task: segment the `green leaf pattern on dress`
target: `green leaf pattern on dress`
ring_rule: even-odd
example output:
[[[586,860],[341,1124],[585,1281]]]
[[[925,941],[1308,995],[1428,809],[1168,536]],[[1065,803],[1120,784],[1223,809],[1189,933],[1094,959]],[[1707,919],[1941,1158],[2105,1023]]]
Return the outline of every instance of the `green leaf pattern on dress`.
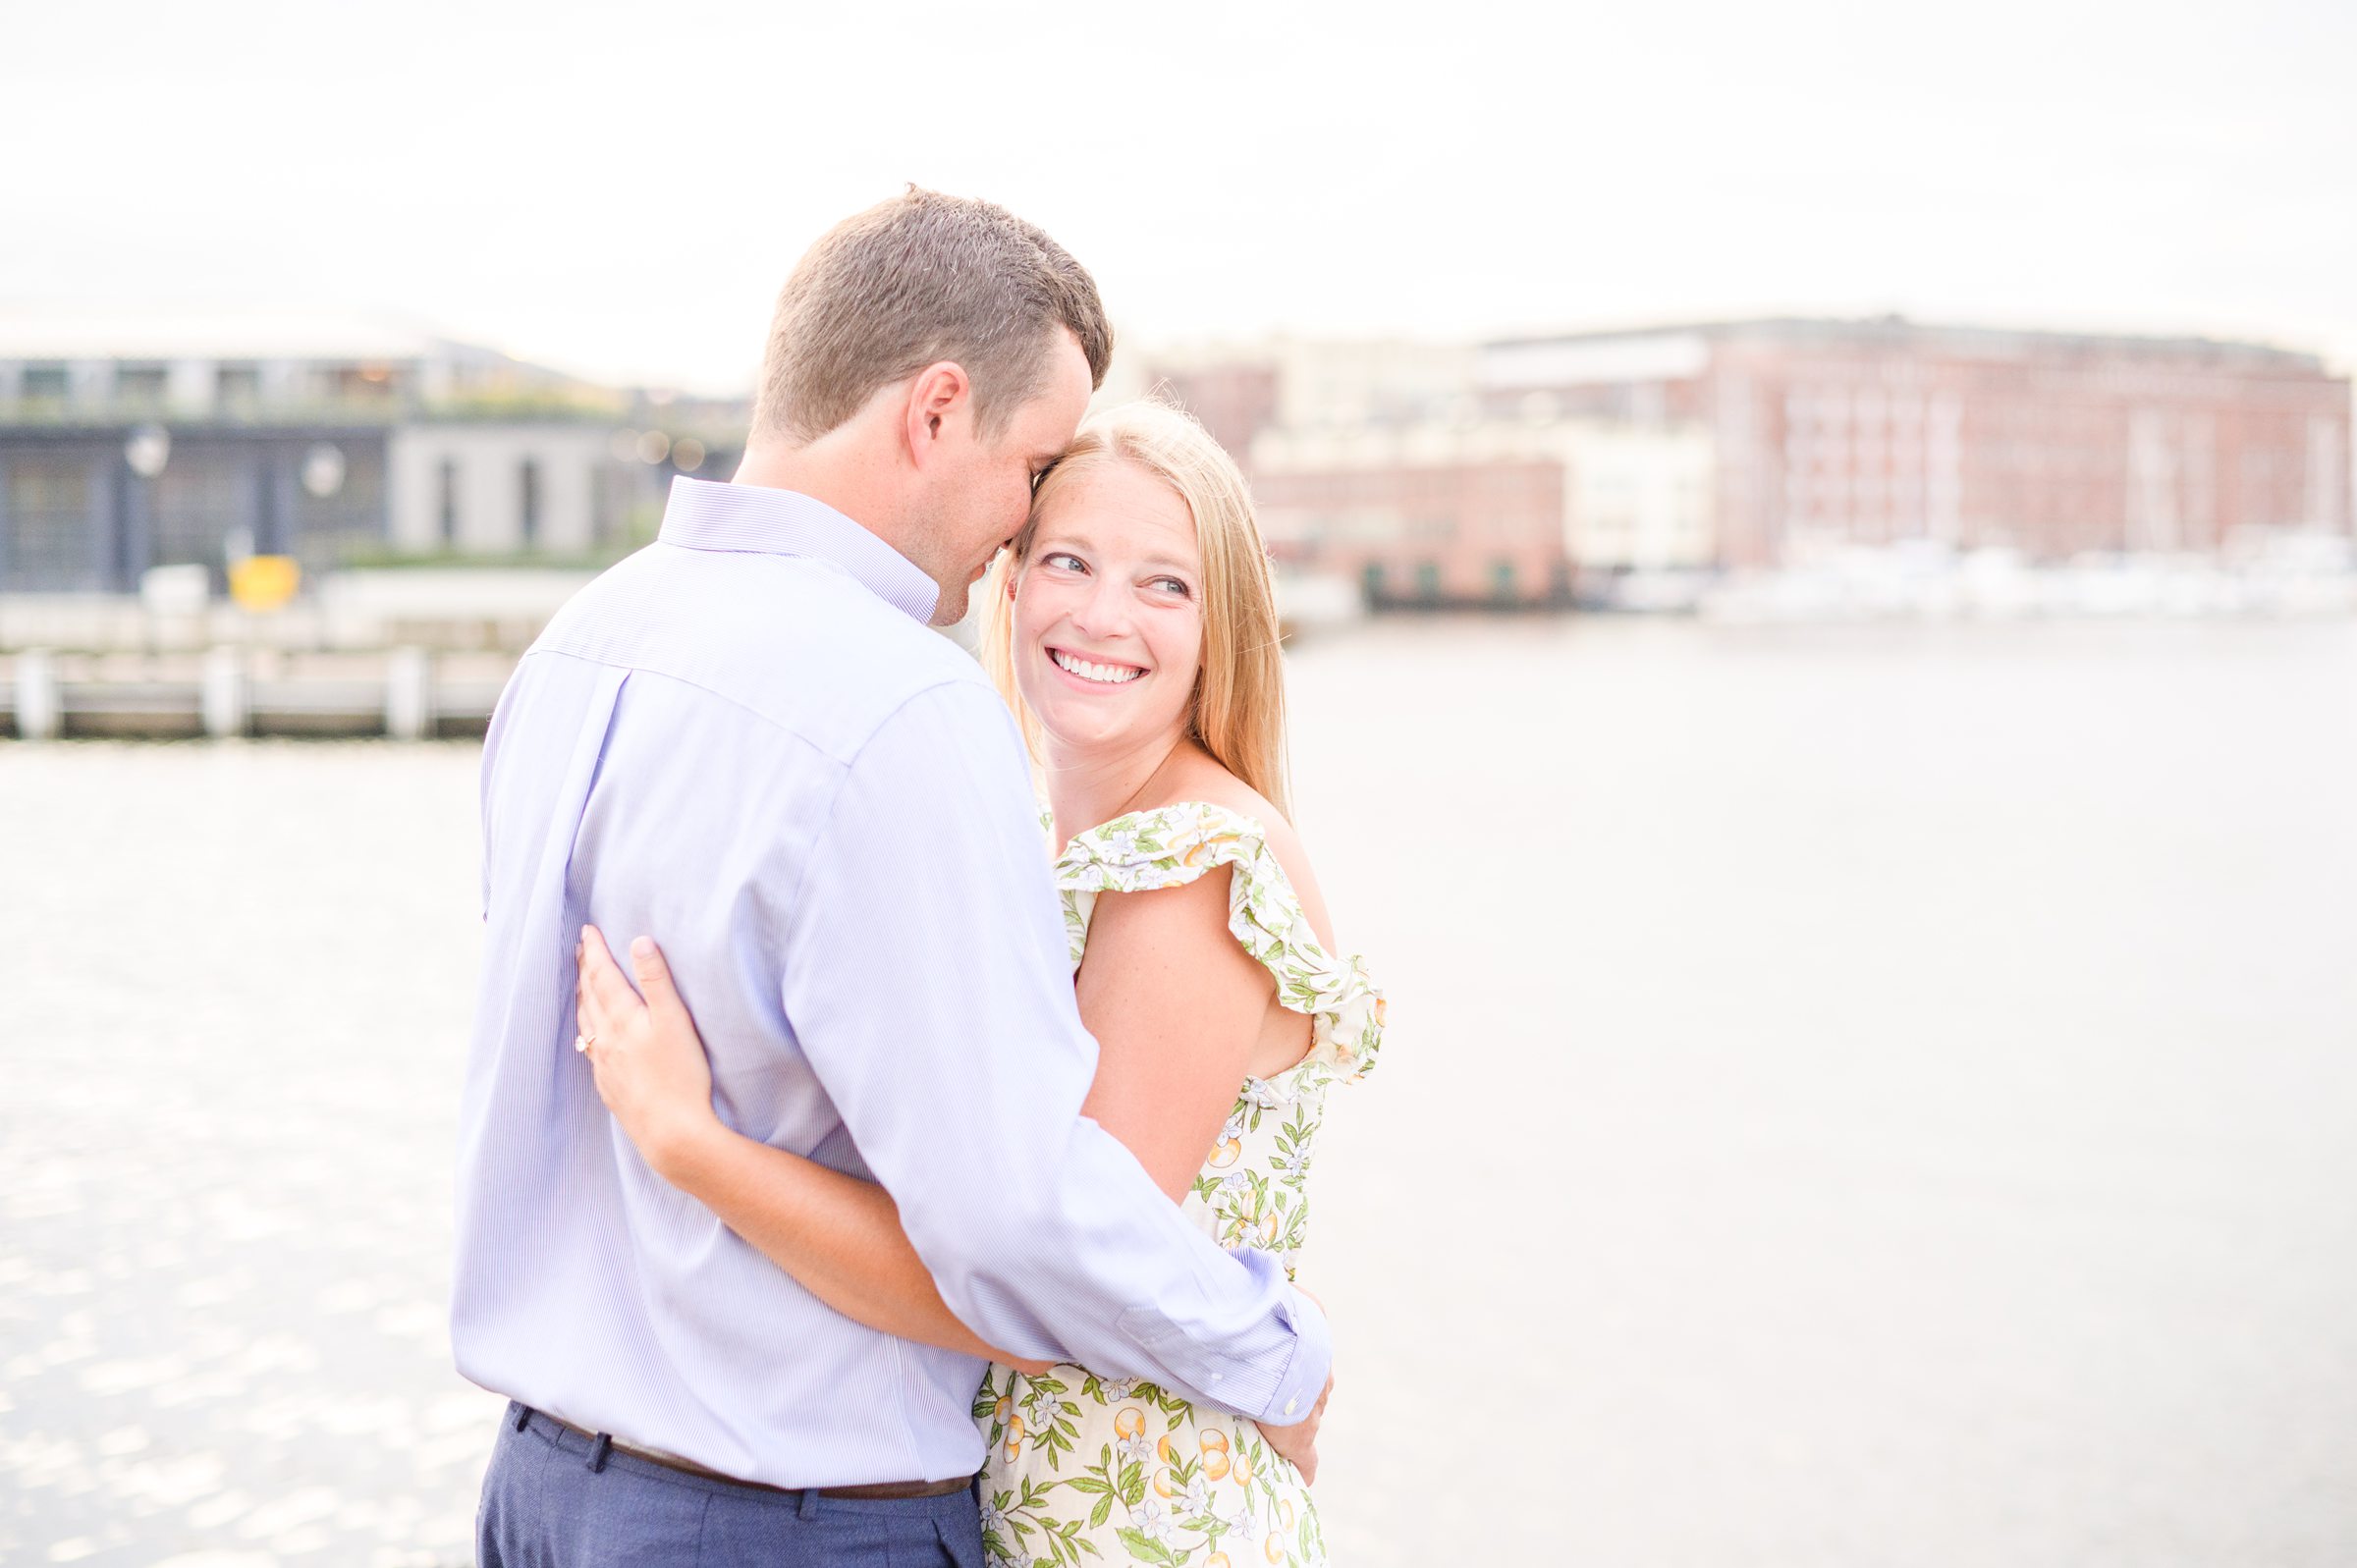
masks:
[[[1318,1512],[1296,1470],[1269,1448],[1250,1420],[1205,1408],[1139,1380],[1103,1379],[1069,1365],[1035,1377],[994,1365],[977,1393],[973,1412],[989,1445],[982,1489],[984,1545],[998,1568],[1143,1562],[1166,1568],[1314,1568],[1327,1560]],[[1266,1079],[1249,1077],[1180,1210],[1224,1246],[1273,1253],[1290,1273],[1306,1235],[1308,1170],[1330,1087],[1358,1080],[1374,1065],[1384,1034],[1384,1002],[1358,959],[1340,960],[1319,942],[1258,821],[1208,802],[1189,802],[1124,816],[1076,836],[1056,861],[1071,961],[1079,966],[1098,893],[1179,887],[1221,866],[1233,866],[1229,925],[1235,938],[1274,975],[1282,1004],[1312,1019],[1312,1048],[1300,1064]]]

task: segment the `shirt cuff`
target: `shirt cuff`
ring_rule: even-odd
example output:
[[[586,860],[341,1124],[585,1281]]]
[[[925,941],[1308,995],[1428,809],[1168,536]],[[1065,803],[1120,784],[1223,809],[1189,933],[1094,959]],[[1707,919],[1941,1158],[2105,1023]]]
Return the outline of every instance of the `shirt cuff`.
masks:
[[[1334,1362],[1330,1324],[1318,1306],[1294,1287],[1289,1286],[1279,1311],[1295,1332],[1295,1348],[1259,1419],[1276,1426],[1289,1425],[1307,1419],[1326,1385]]]

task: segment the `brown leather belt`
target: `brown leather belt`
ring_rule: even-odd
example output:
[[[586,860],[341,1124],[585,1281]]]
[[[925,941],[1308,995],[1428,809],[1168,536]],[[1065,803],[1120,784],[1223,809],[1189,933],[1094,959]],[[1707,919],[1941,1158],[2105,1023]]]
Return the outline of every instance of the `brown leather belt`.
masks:
[[[665,1469],[753,1490],[799,1497],[801,1490],[739,1479],[677,1457],[637,1448],[603,1434],[590,1433],[543,1412],[529,1409],[517,1423],[520,1431],[531,1420],[537,1420],[611,1450]],[[948,1480],[870,1484],[813,1488],[820,1497],[855,1500],[897,1500],[941,1497],[967,1490],[973,1480],[972,1476]]]

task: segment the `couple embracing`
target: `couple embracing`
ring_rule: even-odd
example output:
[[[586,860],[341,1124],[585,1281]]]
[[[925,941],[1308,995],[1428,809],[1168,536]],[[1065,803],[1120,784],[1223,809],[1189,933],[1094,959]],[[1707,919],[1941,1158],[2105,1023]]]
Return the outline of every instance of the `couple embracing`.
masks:
[[[914,189],[839,225],[800,261],[779,299],[745,459],[731,484],[676,478],[658,539],[579,593],[524,657],[498,708],[481,770],[487,956],[464,1099],[453,1342],[462,1373],[511,1400],[484,1482],[476,1534],[483,1568],[640,1564],[1319,1564],[1325,1545],[1309,1490],[1333,1353],[1322,1309],[1289,1280],[1327,1091],[1367,1071],[1381,1044],[1383,1002],[1356,961],[1343,959],[1286,806],[1282,674],[1268,563],[1237,468],[1193,420],[1151,403],[1082,418],[1112,345],[1090,276],[1047,235],[993,205]],[[980,665],[939,634],[985,573]]]

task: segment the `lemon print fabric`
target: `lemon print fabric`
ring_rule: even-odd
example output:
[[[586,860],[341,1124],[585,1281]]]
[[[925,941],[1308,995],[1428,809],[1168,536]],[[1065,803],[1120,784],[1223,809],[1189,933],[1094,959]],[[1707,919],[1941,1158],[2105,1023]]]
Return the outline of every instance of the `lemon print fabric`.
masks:
[[[985,1546],[997,1565],[1158,1564],[1165,1568],[1309,1568],[1327,1561],[1317,1511],[1295,1469],[1267,1446],[1254,1423],[1214,1408],[1199,1409],[1154,1385],[1062,1365],[1036,1377],[993,1366],[978,1391],[973,1412],[989,1446],[981,1495]],[[1282,1004],[1312,1019],[1312,1047],[1301,1063],[1268,1079],[1247,1078],[1180,1210],[1225,1247],[1273,1253],[1290,1273],[1305,1237],[1309,1165],[1331,1087],[1360,1079],[1374,1064],[1384,1034],[1384,1002],[1358,959],[1338,959],[1319,943],[1258,822],[1223,807],[1192,802],[1121,817],[1075,837],[1056,862],[1071,961],[1080,964],[1097,894],[1178,887],[1222,866],[1233,866],[1228,927],[1273,975]]]

